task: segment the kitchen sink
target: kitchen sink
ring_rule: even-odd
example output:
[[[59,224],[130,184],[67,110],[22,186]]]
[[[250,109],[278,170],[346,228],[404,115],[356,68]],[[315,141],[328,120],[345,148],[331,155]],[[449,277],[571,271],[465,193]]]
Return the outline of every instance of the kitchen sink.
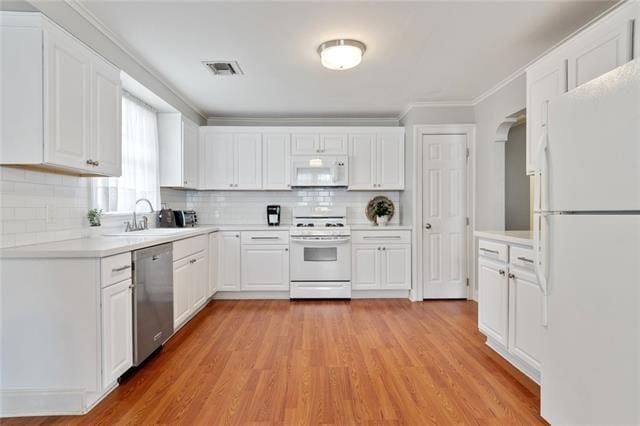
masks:
[[[192,232],[194,230],[191,228],[151,228],[149,229],[136,231],[124,232],[116,232],[104,234],[102,235],[107,236],[126,236],[130,237],[139,236],[167,236],[184,234]]]

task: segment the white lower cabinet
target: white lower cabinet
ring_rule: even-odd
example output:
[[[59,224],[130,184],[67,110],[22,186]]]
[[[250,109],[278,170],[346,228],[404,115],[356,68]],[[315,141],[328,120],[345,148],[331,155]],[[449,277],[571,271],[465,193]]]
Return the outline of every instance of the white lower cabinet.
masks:
[[[488,344],[513,364],[535,380],[539,380],[541,367],[540,359],[542,348],[542,314],[543,298],[533,268],[533,251],[528,248],[481,240],[479,245],[481,250],[478,260],[478,322],[479,330],[488,337]],[[508,249],[508,259],[505,257]]]
[[[218,256],[218,291],[239,291],[241,287],[241,268],[240,231],[226,231],[219,233]]]
[[[272,244],[274,245],[264,244],[266,245],[243,245],[241,255],[242,262],[241,285],[241,290],[246,291],[289,291],[289,246]]]
[[[511,268],[509,275],[509,307],[509,349],[511,353],[524,360],[536,369],[540,369],[542,342],[542,294],[540,290],[534,273],[516,268]]]
[[[132,334],[133,323],[132,312],[132,296],[131,279],[126,280],[101,289],[102,320],[102,388],[106,389],[115,383],[118,378],[132,366],[133,359]]]
[[[209,237],[202,235],[192,238],[178,241],[174,243],[173,279],[174,283],[174,329],[178,328],[204,305],[208,299],[209,279]]]
[[[478,303],[479,301],[478,313],[479,329],[485,334],[505,346],[508,344],[508,305],[509,301],[508,292],[509,286],[506,272],[507,266],[503,264],[481,258],[478,262]]]
[[[407,290],[411,288],[411,245],[407,243],[389,243],[389,241],[408,241],[410,237],[409,231],[401,231],[397,233],[393,231],[366,231],[362,232],[354,231],[353,240],[357,242],[352,245],[352,290]],[[365,243],[358,243],[362,241],[372,241]]]

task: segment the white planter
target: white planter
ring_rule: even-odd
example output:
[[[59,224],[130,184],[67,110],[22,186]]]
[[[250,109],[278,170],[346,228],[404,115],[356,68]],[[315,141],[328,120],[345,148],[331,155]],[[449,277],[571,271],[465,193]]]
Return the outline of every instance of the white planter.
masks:
[[[378,226],[386,226],[388,222],[389,219],[388,216],[377,216],[376,218],[376,222]]]

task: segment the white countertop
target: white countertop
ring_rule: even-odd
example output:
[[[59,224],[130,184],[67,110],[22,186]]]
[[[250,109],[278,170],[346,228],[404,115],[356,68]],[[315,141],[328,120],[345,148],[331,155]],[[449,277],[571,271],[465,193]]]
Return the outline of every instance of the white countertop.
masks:
[[[156,245],[170,242],[218,231],[218,226],[200,226],[193,228],[185,228],[185,231],[178,234],[158,236],[102,236],[90,237],[7,248],[0,250],[0,258],[100,258]]]
[[[480,238],[502,241],[504,242],[529,246],[533,246],[534,243],[533,238],[533,231],[475,231],[474,233],[475,237]]]

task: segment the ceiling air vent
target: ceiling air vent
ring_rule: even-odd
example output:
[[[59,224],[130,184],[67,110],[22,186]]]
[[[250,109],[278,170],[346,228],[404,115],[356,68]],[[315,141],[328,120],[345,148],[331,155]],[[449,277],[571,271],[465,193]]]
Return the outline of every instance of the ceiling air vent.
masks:
[[[221,76],[229,76],[242,75],[244,74],[239,65],[236,61],[208,61],[203,63],[214,75]]]

